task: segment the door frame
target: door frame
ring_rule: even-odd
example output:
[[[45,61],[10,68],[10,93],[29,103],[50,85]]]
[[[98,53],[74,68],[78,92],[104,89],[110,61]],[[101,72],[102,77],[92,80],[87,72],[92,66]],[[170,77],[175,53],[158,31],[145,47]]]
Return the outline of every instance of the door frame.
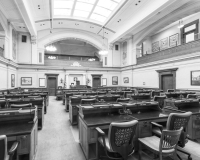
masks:
[[[101,84],[101,78],[102,74],[91,74],[92,78],[92,87],[94,87],[94,82],[93,84],[94,78],[99,78],[100,80],[100,86]]]
[[[56,78],[56,83],[55,94],[56,96],[56,91],[58,87],[58,75],[60,74],[54,74],[46,73],[45,76],[46,74],[46,79],[47,89],[49,92],[48,79],[51,78]]]
[[[155,70],[158,72],[159,80],[159,89],[162,89],[162,76],[165,75],[172,75],[173,77],[173,88],[171,89],[176,89],[176,72],[178,68],[172,68],[168,69],[160,70]]]

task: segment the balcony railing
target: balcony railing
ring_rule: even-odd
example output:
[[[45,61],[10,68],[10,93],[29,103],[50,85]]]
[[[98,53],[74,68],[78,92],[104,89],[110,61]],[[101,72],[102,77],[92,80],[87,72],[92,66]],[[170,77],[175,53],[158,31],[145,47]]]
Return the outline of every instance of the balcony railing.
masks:
[[[137,64],[143,64],[151,62],[153,62],[166,59],[175,57],[180,56],[187,55],[192,53],[199,52],[200,50],[200,37],[198,33],[197,39],[194,41],[180,45],[170,48],[160,51],[148,54],[146,54],[141,57],[137,57]]]

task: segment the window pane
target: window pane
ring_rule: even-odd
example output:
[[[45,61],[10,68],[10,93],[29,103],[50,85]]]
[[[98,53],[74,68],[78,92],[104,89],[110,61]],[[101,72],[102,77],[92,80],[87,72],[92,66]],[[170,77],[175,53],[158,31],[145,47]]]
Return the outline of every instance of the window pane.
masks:
[[[93,5],[85,3],[77,2],[75,8],[77,10],[81,10],[90,12],[92,9]]]
[[[193,41],[194,41],[194,31],[193,33],[187,34],[186,37],[186,43]]]
[[[96,7],[93,13],[98,13],[96,14],[103,15],[104,17],[108,17],[110,15],[111,11],[101,7],[96,6]]]
[[[106,19],[107,18],[100,15],[95,14],[93,13],[90,18],[91,19],[101,22],[104,22]]]
[[[185,28],[184,31],[185,32],[186,32],[196,29],[196,24],[194,24],[190,26]]]
[[[93,4],[97,1],[95,0],[78,0],[78,1],[88,3]]]
[[[110,10],[114,10],[115,8],[115,7],[119,4],[111,0],[106,0],[106,2],[105,4],[105,0],[99,0],[98,4],[96,5],[109,9]]]
[[[88,12],[77,10],[74,11],[74,16],[79,17],[87,18],[89,14],[89,12]]]
[[[66,1],[62,0],[57,0],[59,1],[54,1],[54,8],[72,8],[74,1],[70,0],[64,0]]]
[[[69,16],[71,13],[71,9],[54,9],[54,15],[65,16]]]

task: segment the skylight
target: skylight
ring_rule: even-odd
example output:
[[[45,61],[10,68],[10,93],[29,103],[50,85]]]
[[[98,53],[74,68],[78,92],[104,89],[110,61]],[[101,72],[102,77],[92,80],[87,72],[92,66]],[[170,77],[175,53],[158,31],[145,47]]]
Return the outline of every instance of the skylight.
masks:
[[[112,13],[116,8],[122,0],[54,0],[54,16],[57,17],[70,17],[83,18],[89,20],[91,20],[102,23],[106,21],[106,20]]]

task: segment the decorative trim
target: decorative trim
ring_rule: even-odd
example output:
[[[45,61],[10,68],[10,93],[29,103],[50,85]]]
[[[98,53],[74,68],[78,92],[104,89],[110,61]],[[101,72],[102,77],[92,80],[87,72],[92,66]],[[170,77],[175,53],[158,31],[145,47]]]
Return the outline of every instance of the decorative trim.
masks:
[[[159,70],[155,70],[159,73],[164,72],[168,72],[177,71],[178,68],[171,68],[169,69]]]

